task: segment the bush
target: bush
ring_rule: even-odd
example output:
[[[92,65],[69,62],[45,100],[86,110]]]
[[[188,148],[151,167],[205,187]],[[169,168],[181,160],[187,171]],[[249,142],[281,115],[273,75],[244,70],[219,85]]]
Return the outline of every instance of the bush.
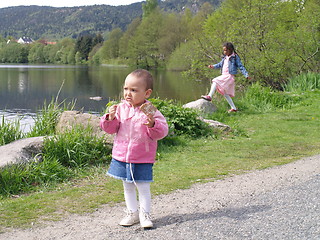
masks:
[[[168,123],[170,131],[168,134],[183,135],[194,137],[208,136],[213,132],[208,125],[199,119],[198,113],[194,109],[184,108],[183,107],[173,103],[173,101],[171,100],[149,99],[165,117]]]

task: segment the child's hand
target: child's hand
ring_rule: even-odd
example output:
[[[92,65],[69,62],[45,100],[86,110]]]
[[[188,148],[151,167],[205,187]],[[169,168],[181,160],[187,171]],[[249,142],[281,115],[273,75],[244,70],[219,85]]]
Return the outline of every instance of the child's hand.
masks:
[[[209,68],[213,69],[214,68],[213,65],[208,65],[208,69]]]
[[[155,123],[155,119],[154,119],[153,115],[148,115],[147,122],[143,124],[150,128],[154,127]]]
[[[109,109],[109,120],[113,120],[115,117],[117,106],[118,105],[112,105]]]

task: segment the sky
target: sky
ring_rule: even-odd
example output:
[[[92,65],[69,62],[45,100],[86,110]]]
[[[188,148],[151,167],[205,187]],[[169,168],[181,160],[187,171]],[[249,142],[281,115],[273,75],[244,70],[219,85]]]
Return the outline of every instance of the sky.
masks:
[[[88,5],[99,5],[103,4],[115,6],[122,5],[128,5],[137,2],[141,2],[145,0],[75,0],[56,0],[52,1],[36,0],[1,0],[0,3],[0,8],[2,8],[14,6],[18,6],[25,5],[23,6],[34,5],[42,6],[63,7],[83,6]]]

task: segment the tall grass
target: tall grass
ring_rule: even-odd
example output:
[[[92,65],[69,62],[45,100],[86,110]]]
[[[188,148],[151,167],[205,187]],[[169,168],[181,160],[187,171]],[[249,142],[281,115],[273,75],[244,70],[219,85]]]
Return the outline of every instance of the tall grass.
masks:
[[[2,120],[0,126],[0,146],[3,145],[4,145],[19,139],[23,137],[24,135],[22,131],[20,129],[20,121],[21,120],[17,119],[13,121],[5,121],[4,115],[3,117],[2,115]]]
[[[269,87],[264,87],[259,83],[255,83],[248,87],[248,88],[240,101],[240,105],[249,110],[259,112],[263,112],[272,111],[278,109],[285,109],[289,108],[293,105],[298,102],[299,98],[297,96],[293,96],[285,92],[274,91]]]
[[[37,112],[36,117],[34,117],[34,126],[31,130],[27,135],[28,137],[41,136],[53,135],[55,132],[55,128],[57,124],[59,114],[65,110],[71,110],[74,108],[75,102],[72,102],[68,104],[65,104],[65,102],[58,103],[57,101],[51,100],[51,101],[47,106],[46,101],[44,104],[41,110]]]
[[[298,92],[309,91],[317,89],[320,89],[320,75],[319,73],[307,72],[309,73],[302,74],[298,76],[294,77],[290,79],[289,80],[286,85],[283,86],[284,90],[290,92]]]
[[[55,135],[54,137],[46,138],[44,142],[43,157],[46,158],[54,158],[58,159],[60,163],[64,166],[74,168],[81,168],[86,167],[93,164],[108,163],[110,159],[110,148],[105,143],[104,137],[98,137],[92,135],[92,130],[90,127],[84,128],[80,126],[76,126],[71,129],[63,133]]]

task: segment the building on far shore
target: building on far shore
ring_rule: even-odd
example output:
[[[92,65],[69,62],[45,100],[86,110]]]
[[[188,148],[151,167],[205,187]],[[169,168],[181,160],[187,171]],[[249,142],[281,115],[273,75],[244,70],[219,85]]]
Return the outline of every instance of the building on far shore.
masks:
[[[21,44],[30,44],[34,42],[34,40],[29,37],[21,37],[17,42]]]

